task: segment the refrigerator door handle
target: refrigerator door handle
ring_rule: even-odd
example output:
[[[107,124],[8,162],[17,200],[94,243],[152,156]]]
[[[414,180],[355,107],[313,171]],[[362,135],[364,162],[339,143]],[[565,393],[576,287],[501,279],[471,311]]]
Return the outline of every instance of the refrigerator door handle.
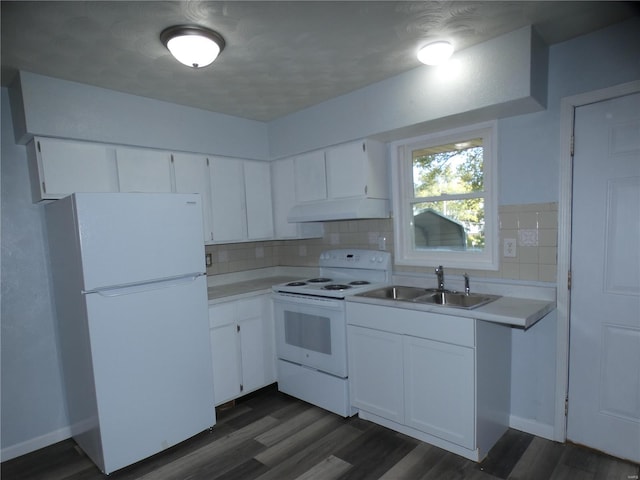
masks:
[[[104,297],[114,297],[154,290],[173,287],[191,283],[201,276],[206,275],[206,273],[197,273],[188,275],[152,281],[127,285],[122,285],[90,290],[82,290],[82,294],[97,294]]]

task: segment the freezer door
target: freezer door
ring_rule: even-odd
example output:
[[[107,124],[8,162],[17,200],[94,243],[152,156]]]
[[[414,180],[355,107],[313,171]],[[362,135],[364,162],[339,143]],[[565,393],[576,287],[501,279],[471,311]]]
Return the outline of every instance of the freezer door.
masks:
[[[155,279],[175,277],[190,273],[205,272],[202,213],[200,196],[196,194],[165,194],[141,193],[93,194],[76,193],[74,202],[81,253],[84,289],[88,291],[110,286],[134,284]]]
[[[86,294],[86,300],[101,442],[104,458],[104,472],[108,473],[152,455],[213,426],[215,422],[213,383],[205,276],[200,276],[191,281],[184,281],[169,287],[160,282],[158,288],[136,289],[133,294],[125,291]]]

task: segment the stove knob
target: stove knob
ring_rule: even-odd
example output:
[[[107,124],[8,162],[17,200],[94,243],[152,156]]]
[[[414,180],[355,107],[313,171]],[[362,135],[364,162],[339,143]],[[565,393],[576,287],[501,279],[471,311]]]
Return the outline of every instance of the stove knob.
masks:
[[[381,263],[383,262],[383,258],[381,255],[380,257],[378,257],[377,261],[379,262],[377,263]]]

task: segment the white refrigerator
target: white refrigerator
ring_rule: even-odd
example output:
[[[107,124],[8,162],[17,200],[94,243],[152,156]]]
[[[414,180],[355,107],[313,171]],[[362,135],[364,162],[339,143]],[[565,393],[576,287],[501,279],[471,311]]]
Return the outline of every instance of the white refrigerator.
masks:
[[[109,193],[77,193],[44,206],[45,212],[57,324],[71,433],[78,444],[100,469],[107,474],[143,459],[212,427],[215,423],[212,363],[209,336],[207,288],[204,260],[202,209],[198,194]]]

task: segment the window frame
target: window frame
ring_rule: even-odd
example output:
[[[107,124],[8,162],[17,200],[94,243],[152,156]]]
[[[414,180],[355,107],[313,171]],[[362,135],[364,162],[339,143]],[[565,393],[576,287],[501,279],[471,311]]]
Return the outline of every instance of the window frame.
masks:
[[[497,120],[428,134],[393,142],[391,146],[391,175],[392,181],[394,238],[395,248],[394,263],[398,265],[411,266],[431,266],[444,265],[448,267],[475,270],[499,270],[499,239],[497,187],[498,183],[497,128]],[[415,235],[412,227],[414,196],[412,151],[452,143],[459,143],[474,138],[482,138],[483,148],[483,169],[485,237],[485,247],[482,252],[474,251],[419,250],[415,248]],[[430,199],[447,199],[447,194]]]

